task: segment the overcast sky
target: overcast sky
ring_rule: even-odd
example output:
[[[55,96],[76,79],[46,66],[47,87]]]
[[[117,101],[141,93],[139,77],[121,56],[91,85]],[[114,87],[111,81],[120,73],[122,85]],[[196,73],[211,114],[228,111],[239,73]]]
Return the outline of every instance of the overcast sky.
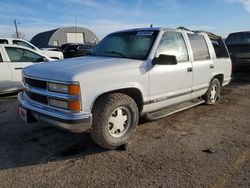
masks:
[[[37,33],[53,29],[64,26],[72,26],[76,25],[86,27],[95,32],[100,39],[110,32],[123,29],[142,27],[147,27],[151,24],[158,27],[161,26],[174,28],[178,26],[184,26],[193,29],[210,31],[221,35],[226,36],[231,32],[246,30],[250,30],[250,0],[0,0],[0,37],[10,37],[15,31],[13,20],[16,19],[18,23],[18,27],[21,32],[25,34],[25,39],[30,39]]]

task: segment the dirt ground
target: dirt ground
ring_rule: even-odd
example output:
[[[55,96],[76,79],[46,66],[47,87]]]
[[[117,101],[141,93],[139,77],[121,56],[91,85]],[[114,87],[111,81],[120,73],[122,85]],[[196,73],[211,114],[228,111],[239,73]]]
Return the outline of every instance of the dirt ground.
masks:
[[[219,187],[244,188],[250,187],[250,77],[241,79],[237,76],[230,85],[224,88],[220,101],[214,106],[201,105],[156,121],[148,122],[143,122],[137,127],[137,131],[126,148],[114,151],[105,151],[93,143],[87,134],[72,134],[61,131],[43,123],[26,124],[17,117],[17,104],[15,96],[8,96],[0,97],[0,187],[103,187],[208,187],[215,188]]]

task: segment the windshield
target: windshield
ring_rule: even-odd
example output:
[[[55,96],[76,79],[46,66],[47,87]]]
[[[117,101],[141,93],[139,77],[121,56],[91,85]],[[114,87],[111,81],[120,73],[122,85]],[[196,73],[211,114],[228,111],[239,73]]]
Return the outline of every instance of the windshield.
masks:
[[[246,44],[250,45],[250,32],[245,32],[247,33],[240,33],[230,34],[228,38],[226,40],[226,44],[229,45],[233,45]]]
[[[127,58],[134,59],[140,59],[144,60],[146,59],[151,48],[158,33],[158,31],[131,31],[127,32],[123,32],[111,34],[105,37],[93,50],[92,55],[96,56],[117,57]]]

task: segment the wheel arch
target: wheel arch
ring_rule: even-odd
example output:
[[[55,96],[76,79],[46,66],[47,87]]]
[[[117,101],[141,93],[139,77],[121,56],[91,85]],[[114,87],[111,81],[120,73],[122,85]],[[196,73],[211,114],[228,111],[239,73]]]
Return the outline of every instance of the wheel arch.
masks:
[[[129,96],[134,100],[137,105],[139,112],[142,112],[143,106],[143,97],[142,93],[139,89],[134,87],[129,87],[131,88],[124,88],[110,91],[102,93],[96,96],[93,102],[92,101],[91,110],[92,110],[97,101],[104,96],[108,94],[117,93],[121,93],[125,94]]]
[[[214,78],[217,78],[220,82],[220,86],[224,85],[223,84],[224,78],[224,74],[220,73],[215,75],[214,75],[210,82],[211,83]]]

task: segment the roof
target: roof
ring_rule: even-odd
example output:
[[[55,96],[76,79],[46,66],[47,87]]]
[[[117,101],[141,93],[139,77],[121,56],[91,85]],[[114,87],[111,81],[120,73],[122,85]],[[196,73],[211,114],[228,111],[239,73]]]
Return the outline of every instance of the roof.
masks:
[[[175,29],[160,27],[148,27],[146,28],[136,28],[123,30],[117,31],[112,33],[126,32],[133,31],[143,31],[141,30],[146,31],[153,31],[168,30],[177,30]]]

